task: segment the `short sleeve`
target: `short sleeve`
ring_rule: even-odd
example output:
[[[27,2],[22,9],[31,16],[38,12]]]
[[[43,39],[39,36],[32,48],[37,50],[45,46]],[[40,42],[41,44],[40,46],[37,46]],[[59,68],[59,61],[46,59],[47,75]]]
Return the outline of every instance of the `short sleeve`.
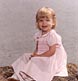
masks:
[[[49,46],[51,46],[55,44],[61,45],[62,41],[61,40],[61,36],[56,33],[52,33],[54,34],[50,34],[48,37],[47,41]]]

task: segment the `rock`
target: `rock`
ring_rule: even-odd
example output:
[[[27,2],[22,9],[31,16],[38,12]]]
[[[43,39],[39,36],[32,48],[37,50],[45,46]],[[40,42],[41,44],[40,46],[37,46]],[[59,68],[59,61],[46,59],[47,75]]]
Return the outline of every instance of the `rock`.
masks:
[[[7,81],[9,80],[5,79],[0,73],[0,81]]]
[[[68,76],[66,77],[53,77],[55,78],[51,81],[78,81],[78,66],[77,65],[72,63],[68,63],[67,66],[68,72]],[[14,73],[14,71],[12,67],[10,66],[6,66],[4,67],[0,67],[0,81],[7,81],[7,78],[12,76]]]
[[[4,79],[5,78],[11,77],[14,73],[14,71],[12,67],[10,66],[6,66],[4,67],[0,67],[0,75],[3,75]]]
[[[68,76],[66,77],[56,77],[51,81],[78,81],[78,66],[77,65],[72,63],[68,63],[67,66],[68,72]]]

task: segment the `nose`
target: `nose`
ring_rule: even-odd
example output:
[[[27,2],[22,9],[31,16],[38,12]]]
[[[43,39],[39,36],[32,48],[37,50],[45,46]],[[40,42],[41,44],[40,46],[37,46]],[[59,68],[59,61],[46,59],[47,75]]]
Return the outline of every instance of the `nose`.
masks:
[[[46,24],[46,21],[44,19],[43,24]]]

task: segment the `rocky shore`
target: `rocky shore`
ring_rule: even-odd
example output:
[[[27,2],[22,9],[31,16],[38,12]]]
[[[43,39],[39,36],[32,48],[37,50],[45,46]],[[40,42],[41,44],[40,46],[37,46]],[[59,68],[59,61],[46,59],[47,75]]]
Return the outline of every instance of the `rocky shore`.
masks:
[[[72,63],[68,63],[67,65],[68,73],[68,77],[56,77],[52,80],[55,81],[78,81],[78,66],[77,65]],[[14,71],[12,67],[10,66],[3,66],[5,67],[0,67],[0,81],[8,81],[6,80],[9,76],[10,78],[14,73]]]

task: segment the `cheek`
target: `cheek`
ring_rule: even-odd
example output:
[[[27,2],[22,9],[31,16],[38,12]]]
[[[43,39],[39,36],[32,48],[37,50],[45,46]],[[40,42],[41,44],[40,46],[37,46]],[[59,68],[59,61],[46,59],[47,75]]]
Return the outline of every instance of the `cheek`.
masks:
[[[53,22],[51,22],[50,24],[52,27],[53,23]]]
[[[41,30],[41,27],[39,23],[36,23],[37,28],[40,30]]]
[[[52,23],[50,21],[49,26],[52,26]]]
[[[37,21],[36,26],[39,27],[40,23],[38,22]]]
[[[42,24],[43,23],[38,23],[38,27],[39,25],[41,28]]]

